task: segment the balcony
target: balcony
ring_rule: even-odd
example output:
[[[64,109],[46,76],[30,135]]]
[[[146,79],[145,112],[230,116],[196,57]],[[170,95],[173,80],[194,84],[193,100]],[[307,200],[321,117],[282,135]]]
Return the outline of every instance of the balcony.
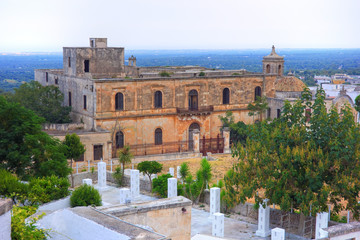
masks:
[[[183,115],[181,116],[190,115],[207,115],[211,113],[214,109],[213,105],[209,105],[211,106],[206,106],[194,108],[176,108],[178,116],[179,115]]]

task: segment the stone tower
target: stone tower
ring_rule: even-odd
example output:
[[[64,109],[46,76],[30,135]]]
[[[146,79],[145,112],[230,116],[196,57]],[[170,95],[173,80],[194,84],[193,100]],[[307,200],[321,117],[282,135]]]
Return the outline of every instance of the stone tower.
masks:
[[[268,55],[263,57],[263,73],[266,74],[278,74],[276,75],[281,76],[283,75],[284,63],[284,57],[278,55],[275,51],[275,47],[273,45],[272,47],[272,52]]]

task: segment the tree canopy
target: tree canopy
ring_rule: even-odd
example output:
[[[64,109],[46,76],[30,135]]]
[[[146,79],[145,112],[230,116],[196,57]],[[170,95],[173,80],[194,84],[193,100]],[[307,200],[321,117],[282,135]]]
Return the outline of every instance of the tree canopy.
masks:
[[[316,99],[312,101],[310,91],[305,88],[301,99],[292,104],[286,101],[280,117],[271,122],[263,122],[248,126],[248,136],[245,146],[238,144],[234,154],[240,159],[224,177],[227,191],[227,203],[232,204],[239,202],[244,202],[248,199],[254,197],[257,203],[262,202],[263,198],[268,198],[270,202],[279,205],[281,209],[287,211],[293,208],[298,210],[305,215],[310,215],[310,206],[313,215],[318,212],[327,211],[329,203],[333,206],[333,211],[337,213],[344,209],[352,211],[355,217],[359,217],[360,204],[358,204],[360,187],[360,132],[359,125],[354,121],[354,117],[349,106],[345,106],[339,113],[334,107],[327,111],[325,104],[325,93],[321,88],[316,95]],[[306,110],[311,108],[311,114],[305,114]],[[348,203],[344,206],[342,200]]]
[[[163,165],[158,162],[154,161],[145,161],[141,162],[137,165],[137,169],[141,172],[145,174],[149,177],[150,184],[151,190],[152,188],[152,182],[151,175],[154,174],[160,173],[163,167]]]
[[[20,178],[27,178],[33,176],[48,176],[54,174],[58,176],[65,177],[69,172],[67,165],[67,161],[64,155],[64,146],[57,140],[51,137],[40,129],[44,119],[38,116],[31,111],[19,105],[18,103],[8,102],[4,97],[0,96],[0,167],[17,174]]]
[[[71,110],[71,107],[63,106],[64,96],[57,86],[43,86],[39,83],[35,81],[31,81],[31,82],[23,84],[18,88],[17,88],[13,94],[7,94],[8,100],[20,103],[23,106],[35,112],[39,116],[45,118],[46,122],[55,123],[67,123],[71,121],[69,114]]]

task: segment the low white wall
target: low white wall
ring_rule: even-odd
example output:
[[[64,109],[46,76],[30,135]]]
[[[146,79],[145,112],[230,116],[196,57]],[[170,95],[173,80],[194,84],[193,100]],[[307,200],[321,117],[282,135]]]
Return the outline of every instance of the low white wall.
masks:
[[[4,214],[0,216],[0,239],[3,240],[11,240],[11,212],[9,211]]]

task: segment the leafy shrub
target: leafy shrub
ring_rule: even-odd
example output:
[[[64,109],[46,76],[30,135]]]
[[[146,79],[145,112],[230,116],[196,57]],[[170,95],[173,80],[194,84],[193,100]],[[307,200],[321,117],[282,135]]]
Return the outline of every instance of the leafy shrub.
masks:
[[[201,71],[199,74],[199,76],[205,76],[205,73]]]
[[[75,190],[72,194],[70,198],[70,203],[71,207],[82,206],[88,206],[90,205],[101,206],[102,199],[98,191],[92,186],[90,186],[86,184],[84,184]]]
[[[116,166],[115,171],[112,175],[112,176],[114,179],[116,183],[119,187],[122,186],[123,180],[123,174],[120,168],[121,167],[117,167]]]
[[[41,229],[37,229],[35,225],[36,221],[44,215],[40,215],[40,216],[35,218],[31,218],[27,223],[25,223],[25,219],[32,215],[36,212],[37,207],[32,206],[28,206],[20,207],[16,206],[12,208],[11,227],[11,238],[17,240],[29,239],[34,240],[46,239],[46,236],[48,236],[48,234],[47,230]]]
[[[169,72],[163,71],[158,74],[162,77],[170,77],[171,75]]]
[[[168,178],[172,178],[172,175],[168,174],[164,174],[157,177],[158,178],[153,179],[153,189],[152,191],[156,193],[162,197],[165,198],[167,197],[168,179],[167,181]]]
[[[24,196],[27,194],[28,188],[27,184],[21,183],[17,177],[13,175],[9,172],[4,169],[0,169],[0,196],[11,198],[14,200],[16,199],[21,200],[23,200]]]
[[[174,177],[173,176],[169,174],[163,174],[154,179],[153,180],[153,187],[152,192],[154,192],[158,194],[160,196],[164,198],[167,198],[168,180],[166,179],[170,178]],[[177,188],[177,195],[183,195],[183,192],[182,185],[178,183]]]
[[[69,195],[69,189],[70,184],[67,178],[59,178],[56,176],[49,176],[51,177],[35,178],[31,179],[29,183],[29,187],[28,200],[32,203],[38,204],[45,203],[65,197]]]

